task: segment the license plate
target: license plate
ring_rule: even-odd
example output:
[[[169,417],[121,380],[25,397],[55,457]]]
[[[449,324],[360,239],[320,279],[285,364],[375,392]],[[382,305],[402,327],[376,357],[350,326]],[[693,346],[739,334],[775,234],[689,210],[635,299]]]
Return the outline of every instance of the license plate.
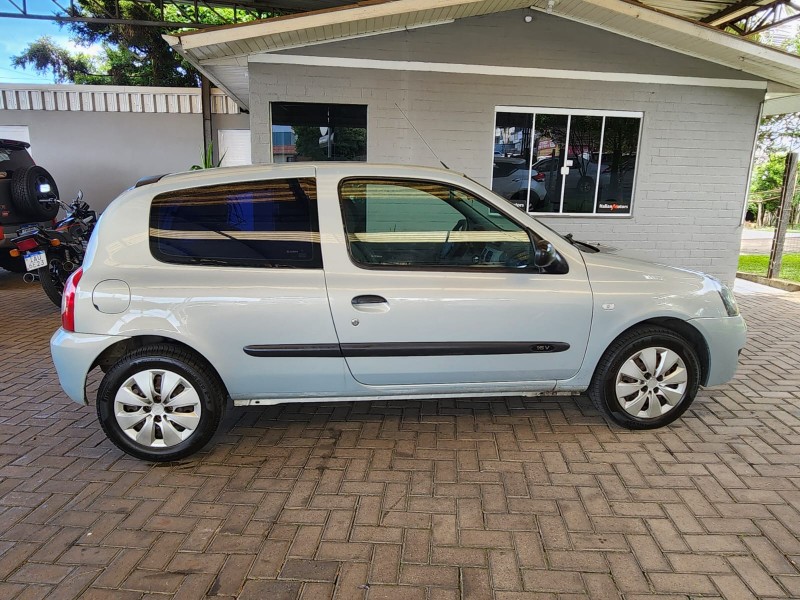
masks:
[[[47,260],[46,253],[41,250],[23,253],[25,254],[23,255],[26,268],[29,272],[47,266]]]

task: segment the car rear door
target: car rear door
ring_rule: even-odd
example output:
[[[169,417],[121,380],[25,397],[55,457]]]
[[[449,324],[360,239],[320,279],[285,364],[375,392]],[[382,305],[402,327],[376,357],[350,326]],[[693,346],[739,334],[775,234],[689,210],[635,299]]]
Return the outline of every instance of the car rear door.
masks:
[[[328,200],[321,205],[327,285],[333,319],[343,354],[354,379],[366,385],[447,384],[486,382],[551,382],[573,376],[581,366],[591,325],[592,302],[585,266],[576,250],[565,258],[569,272],[530,270],[525,265],[531,241],[525,228],[501,213],[503,209],[453,185],[413,179],[364,177],[346,179],[320,174],[320,194]]]
[[[234,399],[304,394],[328,394],[340,392],[346,373],[330,313],[325,283],[320,243],[317,192],[314,166],[300,166],[263,174],[258,180],[245,181],[235,178],[229,182],[162,193],[153,198],[150,219],[150,249],[157,263],[148,267],[153,287],[141,295],[151,304],[142,306],[141,314],[174,314],[175,328],[184,332],[191,344],[211,360],[223,376]]]

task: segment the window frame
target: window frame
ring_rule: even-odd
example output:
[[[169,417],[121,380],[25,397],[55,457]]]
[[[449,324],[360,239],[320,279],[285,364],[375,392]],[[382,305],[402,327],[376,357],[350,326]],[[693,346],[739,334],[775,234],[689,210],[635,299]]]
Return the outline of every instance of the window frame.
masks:
[[[321,240],[319,203],[317,178],[312,176],[294,176],[292,177],[276,177],[265,179],[242,180],[231,182],[219,182],[178,188],[157,193],[150,198],[147,219],[148,248],[153,259],[162,264],[178,265],[185,267],[250,269],[287,270],[324,270],[324,263]],[[311,243],[314,250],[314,255],[307,265],[277,261],[271,261],[279,264],[270,264],[266,258],[248,262],[248,259],[235,259],[231,262],[226,259],[210,257],[187,257],[185,261],[178,257],[166,255],[158,249],[158,237],[153,235],[153,213],[156,200],[167,194],[187,193],[208,188],[230,186],[230,185],[255,186],[280,181],[295,181],[299,184],[301,180],[310,180],[314,187],[314,199],[309,198],[310,208]]]
[[[637,158],[633,174],[633,183],[629,213],[597,213],[597,187],[595,191],[595,200],[592,212],[540,212],[532,211],[526,213],[540,218],[560,218],[564,217],[627,219],[634,218],[636,191],[641,156],[640,152],[645,124],[645,111],[637,111],[607,110],[599,109],[578,109],[497,105],[493,113],[492,135],[490,147],[492,151],[489,182],[493,182],[493,169],[496,125],[498,113],[532,114],[534,118],[533,128],[535,132],[535,114],[550,114],[571,116],[589,116],[631,118],[638,118],[640,122],[637,143]],[[528,167],[530,171],[534,162],[532,155],[529,159]],[[569,142],[569,125],[567,131],[567,145]],[[602,153],[602,136],[600,152]],[[562,200],[564,192],[562,185]]]
[[[421,184],[431,184],[449,187],[467,195],[475,198],[487,205],[489,209],[504,217],[527,233],[532,252],[534,251],[536,239],[543,240],[536,232],[521,223],[507,212],[495,206],[483,196],[456,184],[430,179],[414,177],[386,176],[366,175],[368,176],[351,176],[342,178],[337,185],[337,199],[343,232],[349,261],[357,268],[369,271],[385,271],[389,270],[419,272],[437,272],[498,273],[514,273],[530,275],[537,274],[552,275],[531,264],[521,268],[507,267],[488,267],[478,268],[467,266],[427,266],[423,267],[410,265],[378,265],[361,263],[354,257],[351,248],[349,236],[345,223],[344,207],[342,201],[342,187],[346,184],[353,181],[394,182],[409,182]]]

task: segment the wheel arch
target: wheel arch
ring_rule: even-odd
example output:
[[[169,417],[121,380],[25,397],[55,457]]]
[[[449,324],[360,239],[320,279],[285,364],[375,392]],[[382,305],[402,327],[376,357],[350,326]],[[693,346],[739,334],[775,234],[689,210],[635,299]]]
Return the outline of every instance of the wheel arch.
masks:
[[[696,353],[701,367],[700,382],[701,386],[706,384],[710,371],[710,356],[708,344],[701,332],[693,326],[690,322],[674,317],[653,317],[636,323],[630,326],[623,331],[609,343],[603,353],[603,356],[607,350],[622,337],[626,335],[632,330],[643,326],[654,325],[666,328],[676,333],[686,339],[694,349]],[[599,367],[599,363],[595,367],[595,371]]]
[[[187,344],[176,339],[159,335],[141,335],[123,339],[111,345],[98,355],[89,370],[90,372],[98,366],[104,373],[124,355],[138,348],[154,344],[168,344],[182,349],[192,355],[206,366],[211,374],[215,377],[225,393],[227,399],[230,395],[226,385],[218,370],[214,366],[203,354]]]

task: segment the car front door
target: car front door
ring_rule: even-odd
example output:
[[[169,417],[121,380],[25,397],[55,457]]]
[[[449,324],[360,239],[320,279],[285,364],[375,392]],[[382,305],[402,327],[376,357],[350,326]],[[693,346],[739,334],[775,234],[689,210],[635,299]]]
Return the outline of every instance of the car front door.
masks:
[[[354,379],[365,385],[453,384],[487,382],[549,382],[573,376],[580,368],[586,347],[591,320],[591,293],[584,264],[575,251],[570,258],[561,257],[548,267],[532,268],[533,245],[547,243],[501,212],[506,210],[454,185],[413,179],[364,177],[340,180],[332,176],[319,176],[320,193],[331,199],[337,194],[340,202],[327,202],[320,206],[323,231],[327,286],[334,323],[342,351]]]

